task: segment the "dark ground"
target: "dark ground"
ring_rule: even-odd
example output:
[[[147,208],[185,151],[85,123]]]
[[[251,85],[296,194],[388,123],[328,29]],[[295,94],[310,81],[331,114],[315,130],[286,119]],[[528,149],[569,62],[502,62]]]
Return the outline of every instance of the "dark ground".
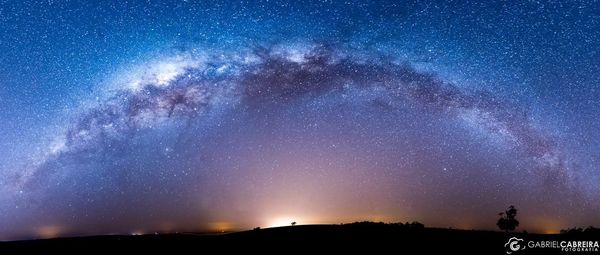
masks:
[[[381,253],[394,254],[440,254],[506,254],[504,245],[511,236],[522,238],[527,242],[533,240],[551,241],[556,240],[600,240],[599,233],[580,233],[553,235],[461,230],[413,227],[415,226],[371,223],[361,223],[359,224],[331,225],[305,225],[254,230],[218,235],[172,234],[129,236],[100,236],[5,242],[0,242],[0,254],[62,254],[66,253],[89,254],[105,254],[122,253],[130,251],[139,254],[147,253],[156,254],[176,254],[180,253],[193,254],[233,251],[254,252],[275,251],[279,253],[300,252],[312,253],[323,252]],[[511,254],[600,254],[595,251],[590,253],[578,252],[564,252],[559,249],[526,249]]]

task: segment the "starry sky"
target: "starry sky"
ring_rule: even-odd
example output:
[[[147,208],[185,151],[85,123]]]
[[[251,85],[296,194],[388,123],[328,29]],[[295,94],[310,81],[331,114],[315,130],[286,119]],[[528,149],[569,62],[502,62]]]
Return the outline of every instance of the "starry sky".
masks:
[[[186,231],[227,231],[289,224],[336,223],[367,220],[391,222],[418,220],[428,226],[494,230],[498,212],[513,204],[519,209],[520,228],[535,232],[556,232],[565,227],[600,225],[600,18],[600,4],[596,1],[322,1],[25,1],[1,0],[0,9],[0,240],[98,234],[121,234]]]

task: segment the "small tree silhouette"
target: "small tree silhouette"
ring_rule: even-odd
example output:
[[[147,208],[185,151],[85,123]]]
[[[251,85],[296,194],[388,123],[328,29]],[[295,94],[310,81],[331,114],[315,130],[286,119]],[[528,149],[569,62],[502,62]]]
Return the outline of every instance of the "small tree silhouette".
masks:
[[[295,221],[290,224],[293,226],[295,226],[297,223]]]
[[[500,212],[499,214],[500,218],[497,222],[497,226],[502,230],[506,231],[506,232],[515,230],[518,226],[519,222],[516,218],[517,213],[517,209],[512,205],[508,207],[508,209],[504,212]]]

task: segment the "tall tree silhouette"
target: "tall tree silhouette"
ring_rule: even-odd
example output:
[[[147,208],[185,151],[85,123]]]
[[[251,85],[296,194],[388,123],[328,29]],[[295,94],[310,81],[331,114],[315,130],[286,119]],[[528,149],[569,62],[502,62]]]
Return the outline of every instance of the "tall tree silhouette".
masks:
[[[512,205],[508,207],[508,209],[504,212],[500,212],[499,214],[500,218],[497,222],[497,226],[502,230],[506,231],[506,232],[515,230],[518,226],[519,222],[516,218],[517,213],[517,209]]]

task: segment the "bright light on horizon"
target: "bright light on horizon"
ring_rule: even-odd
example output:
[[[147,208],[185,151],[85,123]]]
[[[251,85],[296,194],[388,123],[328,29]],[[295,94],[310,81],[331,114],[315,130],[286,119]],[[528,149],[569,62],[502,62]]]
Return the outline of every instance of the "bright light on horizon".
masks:
[[[275,218],[269,222],[268,223],[266,227],[277,227],[288,226],[292,225],[292,221],[297,223],[300,222],[292,217],[278,217],[276,218]]]

